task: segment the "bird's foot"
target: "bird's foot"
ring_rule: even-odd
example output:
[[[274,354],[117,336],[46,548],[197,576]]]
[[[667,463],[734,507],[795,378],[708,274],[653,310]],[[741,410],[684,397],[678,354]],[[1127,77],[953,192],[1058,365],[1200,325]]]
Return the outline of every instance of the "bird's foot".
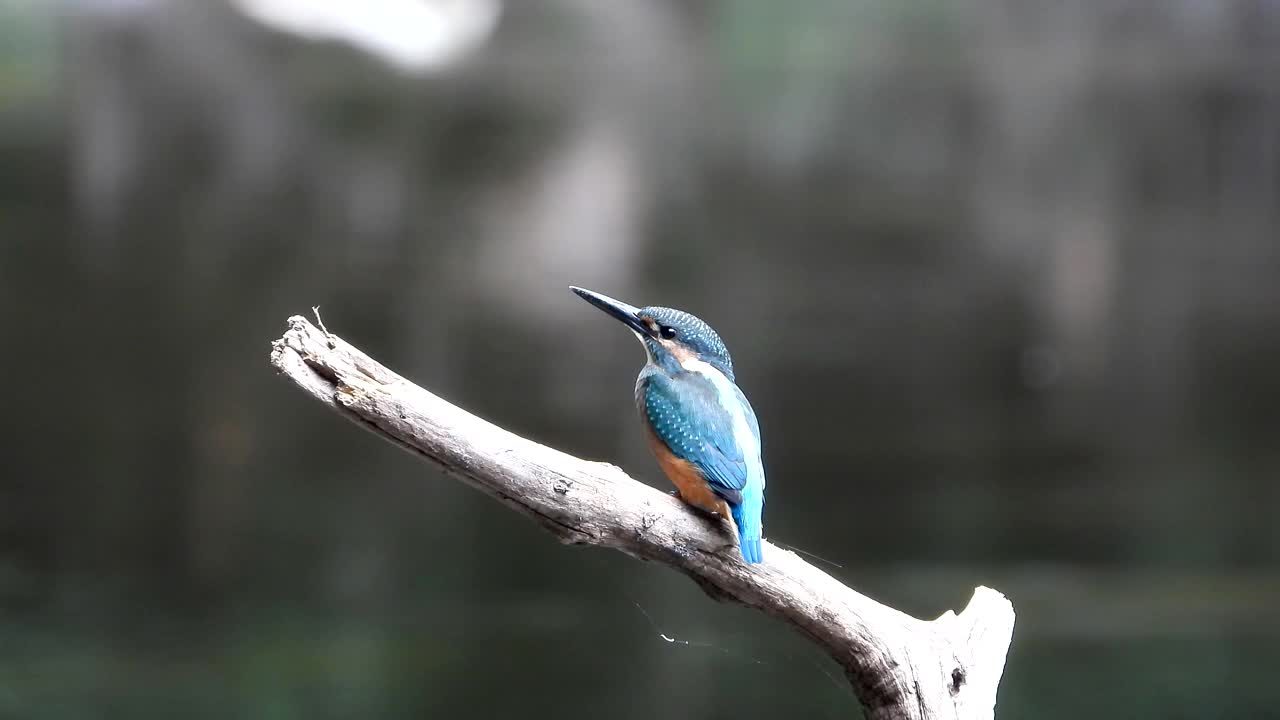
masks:
[[[717,511],[703,511],[704,516],[712,523],[716,530],[728,536],[736,545],[737,535],[737,528],[731,516]]]

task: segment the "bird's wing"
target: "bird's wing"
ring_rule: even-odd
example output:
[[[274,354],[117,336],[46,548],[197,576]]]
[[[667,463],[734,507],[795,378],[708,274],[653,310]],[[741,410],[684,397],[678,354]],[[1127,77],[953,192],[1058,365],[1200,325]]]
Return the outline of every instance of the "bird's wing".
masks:
[[[700,378],[677,382],[660,373],[656,373],[647,379],[640,391],[642,408],[656,436],[679,458],[692,464],[708,482],[716,493],[732,504],[742,504],[742,490],[748,481],[748,469],[744,454],[734,435],[733,418],[720,402],[712,383]]]

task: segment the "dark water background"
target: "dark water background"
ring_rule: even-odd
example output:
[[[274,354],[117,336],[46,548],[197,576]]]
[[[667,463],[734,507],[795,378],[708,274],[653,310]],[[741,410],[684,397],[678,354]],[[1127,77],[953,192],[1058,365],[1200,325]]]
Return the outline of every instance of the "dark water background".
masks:
[[[1014,3],[993,1],[508,2],[476,50],[452,66],[407,73],[346,44],[274,33],[221,2],[0,0],[0,439],[0,718],[851,717],[858,713],[835,668],[802,639],[759,614],[714,603],[677,574],[602,551],[562,548],[527,521],[328,413],[270,372],[266,354],[288,317],[320,304],[330,328],[429,389],[517,432],[665,486],[648,457],[629,403],[641,352],[628,335],[566,292],[569,283],[696,312],[722,332],[761,420],[769,478],[766,535],[840,563],[831,571],[856,589],[924,618],[962,606],[977,583],[1004,590],[1019,614],[997,711],[1002,718],[1280,718],[1280,368],[1280,4],[1273,2]]]

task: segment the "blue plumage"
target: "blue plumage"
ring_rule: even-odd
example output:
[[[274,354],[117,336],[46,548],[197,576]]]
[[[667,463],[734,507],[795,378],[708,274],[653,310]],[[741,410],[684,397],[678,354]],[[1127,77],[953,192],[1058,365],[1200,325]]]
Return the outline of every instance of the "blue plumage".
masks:
[[[762,561],[760,542],[765,479],[761,462],[758,425],[753,410],[739,389],[725,378],[720,387],[703,373],[687,371],[670,376],[653,362],[643,369],[637,382],[637,403],[642,415],[656,436],[674,456],[689,463],[698,471],[714,493],[727,502],[739,536],[739,542],[745,561],[753,563]]]
[[[734,437],[733,419],[723,406],[712,383],[697,375],[676,380],[654,367],[648,365],[642,372],[637,384],[638,393],[637,402],[657,437],[679,458],[696,466],[715,492],[731,504],[742,504],[742,491],[748,481],[747,466],[743,451]]]
[[[734,521],[739,530],[739,537],[741,552],[745,561],[749,563],[760,563],[763,559],[761,545],[761,513],[763,505],[763,494],[762,489],[758,494],[753,509],[745,505],[730,505]]]
[[[717,333],[704,321],[684,311],[663,307],[651,306],[638,309],[638,314],[653,321],[659,329],[668,328],[674,332],[674,337],[668,339],[659,334],[642,338],[651,360],[669,372],[679,372],[678,360],[662,340],[674,341],[720,371],[732,383],[735,378],[732,360],[727,348]]]
[[[573,288],[575,293],[625,323],[644,344],[648,360],[636,383],[636,400],[642,419],[651,430],[659,462],[686,502],[723,515],[726,507],[737,529],[743,559],[750,563],[762,562],[761,543],[765,480],[758,423],[749,402],[734,382],[734,368],[727,349],[716,332],[702,320],[682,311],[661,307],[636,308],[591,291]]]

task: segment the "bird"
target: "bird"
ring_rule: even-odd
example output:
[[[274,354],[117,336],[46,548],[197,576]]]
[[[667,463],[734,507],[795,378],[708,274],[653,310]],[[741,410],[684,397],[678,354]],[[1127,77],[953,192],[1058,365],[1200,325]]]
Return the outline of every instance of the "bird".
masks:
[[[661,306],[636,307],[581,287],[569,286],[572,292],[629,327],[644,346],[647,360],[636,381],[635,399],[650,447],[666,477],[674,484],[677,496],[687,504],[734,523],[742,558],[749,564],[763,561],[761,544],[765,481],[758,421],[746,395],[736,386],[732,359],[720,336],[704,321],[684,311]]]

